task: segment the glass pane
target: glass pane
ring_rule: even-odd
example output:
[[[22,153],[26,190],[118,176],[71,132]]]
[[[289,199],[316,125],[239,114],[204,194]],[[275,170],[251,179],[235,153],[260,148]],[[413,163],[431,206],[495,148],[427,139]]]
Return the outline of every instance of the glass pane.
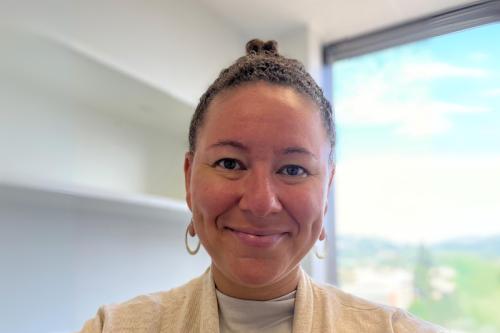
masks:
[[[333,66],[333,94],[338,130],[337,167],[335,189],[335,219],[339,237],[338,244],[339,279],[342,289],[373,300],[402,307],[426,319],[440,324],[457,332],[500,332],[500,45],[497,41],[500,34],[500,24],[491,24],[337,62]]]

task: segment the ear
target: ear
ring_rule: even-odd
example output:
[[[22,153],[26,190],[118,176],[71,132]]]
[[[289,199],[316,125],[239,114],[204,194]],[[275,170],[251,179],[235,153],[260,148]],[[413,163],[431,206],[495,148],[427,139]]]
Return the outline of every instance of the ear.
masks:
[[[193,161],[194,156],[192,152],[188,152],[185,154],[184,165],[185,186],[186,194],[186,202],[190,210],[192,211],[191,194],[190,186],[191,180],[191,176]]]
[[[332,165],[330,171],[329,179],[328,184],[327,195],[330,193],[333,182],[335,171],[335,165]],[[325,205],[324,211],[324,215],[322,216],[326,216],[328,209],[328,200],[327,198]]]
[[[335,173],[335,164],[332,164],[330,172],[328,187],[328,192],[330,192],[332,184],[333,184],[333,181]]]
[[[191,237],[193,237],[197,234],[196,233],[194,226],[194,224],[195,223],[191,222],[188,227],[188,231]]]
[[[321,232],[319,236],[319,240],[321,241],[325,240],[326,236],[326,231],[324,226],[323,225]]]

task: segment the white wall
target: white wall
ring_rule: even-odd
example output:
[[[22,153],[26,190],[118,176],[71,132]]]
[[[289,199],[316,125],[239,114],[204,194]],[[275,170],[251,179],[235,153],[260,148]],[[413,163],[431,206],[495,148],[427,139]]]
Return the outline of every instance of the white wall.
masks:
[[[21,189],[12,188],[8,191],[0,188],[0,332],[21,333],[73,332],[81,328],[85,320],[93,317],[100,305],[127,300],[137,295],[168,289],[181,284],[202,273],[210,261],[202,249],[194,258],[185,251],[183,239],[185,227],[189,220],[189,214],[180,212],[173,214],[163,211],[151,212],[139,209],[135,210],[121,205],[101,205],[91,202],[82,206],[81,200],[62,195],[45,196]]]
[[[276,40],[278,41],[280,51],[287,56],[295,58],[303,63],[316,81],[320,83],[321,81],[321,72],[322,68],[321,49],[322,45],[318,34],[310,26],[304,25],[300,25],[295,28],[290,30],[283,34],[276,36]]]
[[[57,37],[86,50],[100,59],[167,91],[184,101],[194,104],[222,67],[228,65],[244,51],[244,41],[237,31],[194,0],[154,0],[150,1],[116,0],[101,1],[97,0],[77,1],[53,0],[42,1],[22,0],[13,1],[4,0],[0,2],[0,23],[25,27]]]
[[[8,83],[0,79],[0,154],[2,161],[0,165],[0,181],[31,181],[43,183],[53,182],[58,185],[84,186],[114,192],[137,193],[164,196],[179,200],[184,200],[183,156],[187,148],[187,141],[164,130],[141,124],[88,106],[65,96],[54,96],[38,86],[30,86],[23,82],[16,82],[14,78],[9,78]]]
[[[245,42],[250,38],[277,39],[281,52],[303,62],[316,80],[321,81],[321,47],[320,34],[308,25],[300,25],[276,36],[271,30],[267,36],[247,36],[240,33],[238,29],[216,15],[199,1],[193,0],[156,0],[152,1],[114,0],[101,1],[97,0],[78,1],[50,0],[43,1],[23,0],[0,0],[0,23],[25,27],[60,38],[131,74],[165,90],[185,101],[194,105],[200,96],[223,67],[228,65],[243,54]]]

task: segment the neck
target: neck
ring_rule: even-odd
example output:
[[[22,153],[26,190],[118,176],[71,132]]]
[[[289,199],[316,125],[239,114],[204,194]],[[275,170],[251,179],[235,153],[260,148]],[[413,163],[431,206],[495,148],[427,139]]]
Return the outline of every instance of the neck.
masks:
[[[277,298],[290,293],[297,289],[298,284],[300,277],[300,266],[296,267],[281,279],[265,285],[254,286],[242,284],[227,277],[212,263],[211,269],[213,278],[217,289],[224,294],[231,297],[247,300],[255,300],[262,301]]]

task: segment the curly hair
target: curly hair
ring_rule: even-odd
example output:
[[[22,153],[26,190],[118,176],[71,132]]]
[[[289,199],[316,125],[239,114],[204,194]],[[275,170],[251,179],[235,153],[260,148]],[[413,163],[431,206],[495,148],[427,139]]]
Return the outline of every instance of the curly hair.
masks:
[[[239,58],[230,66],[222,70],[218,77],[201,97],[191,120],[189,131],[189,149],[191,153],[195,153],[198,130],[202,126],[209,104],[220,92],[246,83],[260,81],[292,88],[311,99],[318,107],[322,117],[322,121],[330,142],[331,148],[330,160],[332,159],[335,142],[335,131],[332,108],[321,89],[299,61],[281,56],[277,50],[277,42],[273,40],[265,42],[259,39],[252,39],[246,45],[246,55]]]

